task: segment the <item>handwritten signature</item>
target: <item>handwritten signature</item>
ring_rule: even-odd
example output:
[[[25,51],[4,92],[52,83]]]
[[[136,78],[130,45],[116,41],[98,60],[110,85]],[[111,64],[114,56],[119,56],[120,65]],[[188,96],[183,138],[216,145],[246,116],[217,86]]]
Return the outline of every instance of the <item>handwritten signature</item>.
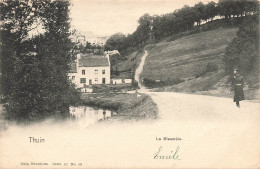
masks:
[[[169,159],[176,160],[182,160],[180,159],[179,158],[179,154],[180,148],[178,145],[175,150],[176,151],[170,151],[170,152],[166,154],[162,154],[162,146],[160,146],[158,151],[154,154],[154,159],[162,159],[171,160]]]

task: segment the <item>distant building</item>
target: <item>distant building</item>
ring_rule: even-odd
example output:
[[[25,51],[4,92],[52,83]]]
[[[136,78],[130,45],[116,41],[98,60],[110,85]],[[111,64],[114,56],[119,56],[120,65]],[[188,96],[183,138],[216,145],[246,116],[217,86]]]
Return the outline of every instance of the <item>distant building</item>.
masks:
[[[86,44],[85,36],[83,35],[74,35],[76,36],[72,36],[70,37],[72,42],[76,43],[78,46],[81,45],[85,46]]]
[[[110,64],[109,55],[104,56],[102,55],[93,55],[83,54],[79,54],[78,53],[76,61],[71,64],[71,69],[69,73],[68,74],[69,79],[75,84],[77,88],[86,88],[91,85],[98,84],[110,84]]]
[[[112,55],[117,54],[121,55],[120,54],[118,50],[115,50],[111,51],[105,51],[105,54]]]
[[[113,84],[122,84],[123,83],[122,79],[112,79],[111,82]]]
[[[98,37],[90,37],[86,36],[85,39],[87,41],[91,43],[91,44],[95,43],[93,44],[97,44],[101,46],[105,45],[106,42],[109,37],[110,36]]]
[[[132,83],[132,79],[124,79],[124,83],[129,84],[131,84]]]
[[[86,44],[85,36],[83,35],[79,36],[77,36],[77,42],[82,45],[85,46]]]

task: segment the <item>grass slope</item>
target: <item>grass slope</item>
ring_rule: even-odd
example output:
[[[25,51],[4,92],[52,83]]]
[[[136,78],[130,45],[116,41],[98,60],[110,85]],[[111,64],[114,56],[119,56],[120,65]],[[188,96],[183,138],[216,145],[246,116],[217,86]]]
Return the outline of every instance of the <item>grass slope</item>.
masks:
[[[226,85],[224,82],[220,83],[225,76],[224,73],[224,66],[222,60],[226,46],[231,42],[236,35],[238,28],[221,28],[213,30],[199,33],[183,37],[179,39],[170,42],[162,41],[154,45],[150,50],[145,63],[143,72],[141,76],[144,79],[149,79],[149,81],[160,82],[165,82],[166,86],[156,86],[159,87],[158,91],[164,91],[193,92],[213,90],[219,90],[219,87],[226,91],[230,92]],[[215,65],[215,69],[209,69],[210,67]],[[173,82],[177,82],[171,84],[166,82]]]
[[[177,77],[185,79],[194,77],[201,72],[208,62],[212,62],[219,63],[220,69],[223,68],[222,59],[223,54],[226,47],[232,40],[235,36],[239,28],[228,28],[224,29],[219,29],[195,34],[178,39],[174,41],[168,42],[163,41],[157,44],[150,50],[145,63],[143,72],[142,77],[150,79],[159,80],[166,80],[169,78],[175,78]]]

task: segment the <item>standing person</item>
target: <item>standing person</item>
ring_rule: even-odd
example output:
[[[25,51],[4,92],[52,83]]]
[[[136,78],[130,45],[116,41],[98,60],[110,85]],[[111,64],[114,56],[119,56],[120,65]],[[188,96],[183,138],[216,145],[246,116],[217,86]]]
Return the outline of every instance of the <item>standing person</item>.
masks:
[[[244,100],[244,96],[243,87],[244,84],[243,79],[239,74],[235,68],[234,73],[233,81],[234,89],[234,102],[236,102],[236,106],[240,108],[240,103],[238,102]]]
[[[106,110],[103,110],[103,115],[105,121],[106,115]]]

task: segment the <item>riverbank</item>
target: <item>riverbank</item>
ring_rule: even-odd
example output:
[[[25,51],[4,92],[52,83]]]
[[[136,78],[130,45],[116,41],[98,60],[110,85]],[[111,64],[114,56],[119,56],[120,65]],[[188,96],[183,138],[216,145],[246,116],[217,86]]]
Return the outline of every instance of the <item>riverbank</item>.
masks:
[[[126,120],[132,120],[151,119],[155,119],[157,118],[158,110],[157,106],[153,101],[150,96],[140,93],[110,93],[105,95],[103,94],[90,94],[82,93],[81,98],[82,98],[82,102],[84,105],[95,106],[101,108],[103,108],[113,110],[118,112],[118,115],[114,117],[110,117],[113,119]]]
[[[4,129],[5,129],[6,125],[3,118],[2,113],[3,109],[3,105],[1,103],[0,105],[0,131]]]

